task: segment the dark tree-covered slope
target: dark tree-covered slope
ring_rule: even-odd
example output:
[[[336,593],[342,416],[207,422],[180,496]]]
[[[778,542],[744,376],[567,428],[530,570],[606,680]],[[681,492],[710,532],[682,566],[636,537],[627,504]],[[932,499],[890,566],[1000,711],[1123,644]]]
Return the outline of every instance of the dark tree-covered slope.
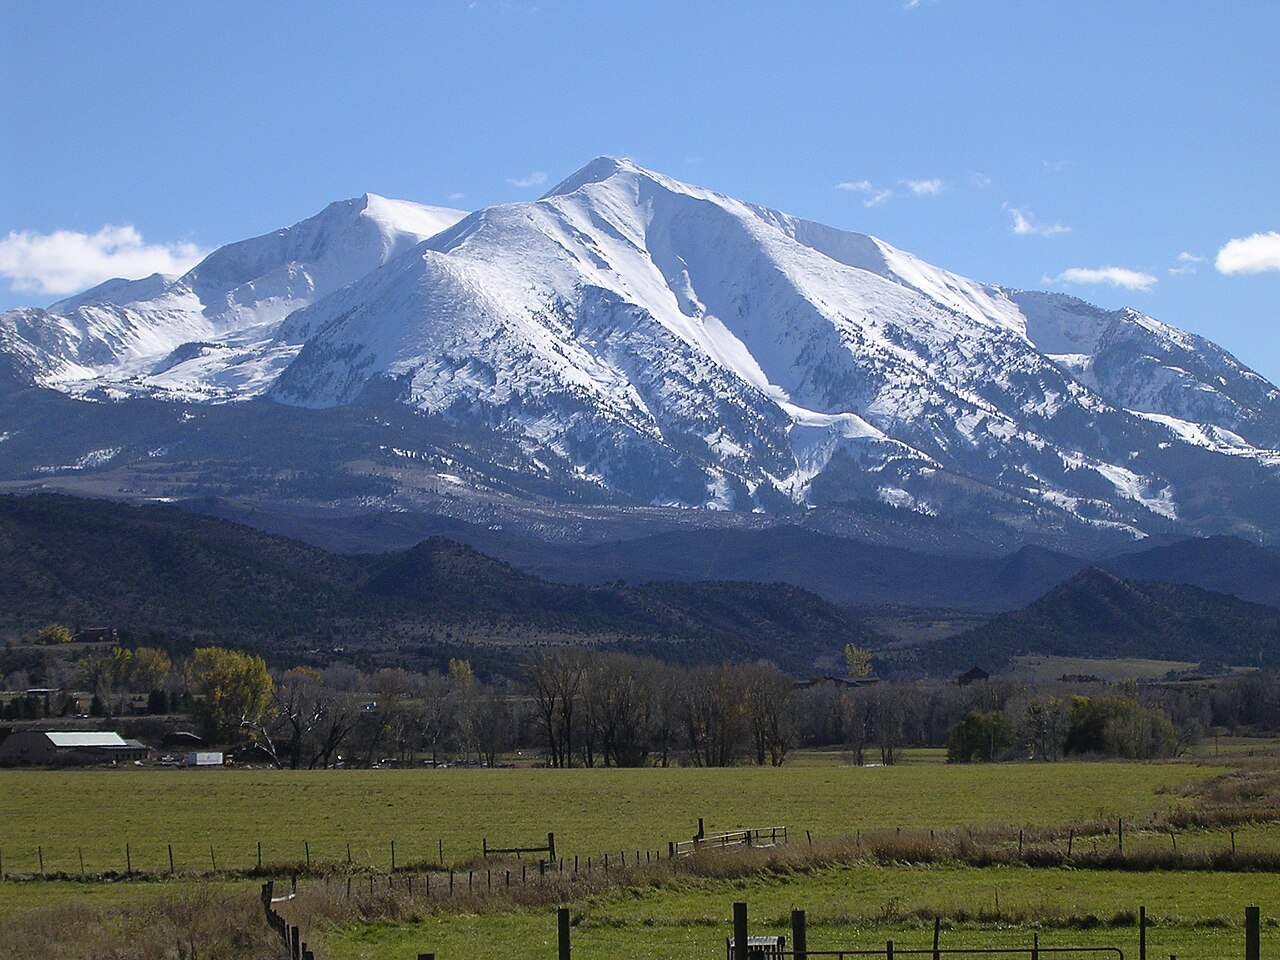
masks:
[[[227,645],[249,645],[275,652],[283,660],[300,652],[352,647],[368,662],[431,662],[475,648],[478,658],[500,665],[495,648],[546,642],[607,643],[684,661],[767,658],[798,672],[834,660],[846,642],[874,645],[879,638],[851,614],[804,590],[782,584],[728,583],[573,586],[546,582],[454,542],[437,537],[399,554],[340,556],[228,522],[160,505],[137,506],[51,495],[0,498],[0,636],[20,636],[56,619],[77,627],[107,625],[137,633],[159,631]]]
[[[991,671],[1005,666],[1013,657],[1028,654],[1108,658],[1132,657],[1274,667],[1280,663],[1280,610],[1191,586],[1164,583],[1127,581],[1105,571],[1092,567],[1063,583],[1023,610],[1002,615],[951,640],[920,650],[921,661],[943,669],[958,669],[976,662]]]

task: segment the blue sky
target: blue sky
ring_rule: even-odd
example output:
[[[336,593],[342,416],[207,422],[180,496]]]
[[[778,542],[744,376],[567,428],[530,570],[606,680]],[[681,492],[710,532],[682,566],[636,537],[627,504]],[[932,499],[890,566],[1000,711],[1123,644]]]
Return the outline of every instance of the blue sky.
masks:
[[[533,197],[598,154],[622,155],[675,177],[842,228],[871,233],[955,272],[1011,286],[1065,290],[1106,306],[1128,305],[1216,340],[1275,382],[1280,380],[1280,4],[1267,2],[1037,3],[970,0],[850,0],[842,3],[526,2],[307,3],[68,3],[9,0],[0,7],[0,307],[47,303],[102,271],[129,274],[184,264],[201,251],[300,220],[331,201],[368,192],[467,209]]]

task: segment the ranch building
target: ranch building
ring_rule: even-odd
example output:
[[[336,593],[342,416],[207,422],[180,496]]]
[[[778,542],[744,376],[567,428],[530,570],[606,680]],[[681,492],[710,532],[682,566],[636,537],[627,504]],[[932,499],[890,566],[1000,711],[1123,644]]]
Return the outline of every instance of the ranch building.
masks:
[[[138,740],[126,740],[113,732],[83,731],[44,731],[22,730],[13,732],[0,743],[0,765],[85,765],[134,761],[146,759],[150,750]]]

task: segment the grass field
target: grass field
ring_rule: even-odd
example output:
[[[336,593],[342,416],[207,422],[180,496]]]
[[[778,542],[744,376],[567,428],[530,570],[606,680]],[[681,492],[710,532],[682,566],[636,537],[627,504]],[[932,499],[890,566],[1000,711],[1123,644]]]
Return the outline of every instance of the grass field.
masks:
[[[1188,803],[1169,788],[1221,772],[1215,767],[1190,764],[1101,763],[973,765],[927,763],[880,768],[801,766],[779,768],[592,770],[235,771],[125,770],[0,772],[0,854],[5,872],[38,873],[38,847],[47,873],[78,873],[82,853],[87,873],[124,872],[127,842],[134,871],[167,872],[170,842],[179,872],[255,867],[261,841],[264,863],[299,863],[308,843],[313,862],[346,862],[349,843],[354,862],[386,870],[396,840],[398,865],[436,861],[442,839],[447,863],[461,863],[476,857],[486,836],[491,845],[527,844],[555,830],[561,855],[666,848],[667,840],[691,837],[701,816],[708,830],[781,825],[822,838],[878,828],[936,828],[981,824],[1062,824],[1095,817],[1136,817]]]
[[[730,927],[732,901],[747,901],[752,915],[752,933],[789,934],[789,913],[794,907],[807,910],[810,949],[875,948],[892,938],[898,949],[930,946],[933,914],[944,916],[943,947],[1029,947],[1035,933],[1043,946],[1120,946],[1130,956],[1136,955],[1138,906],[1145,905],[1154,927],[1148,933],[1149,956],[1198,960],[1241,956],[1243,907],[1274,895],[1273,878],[1247,874],[1162,873],[945,867],[901,868],[856,865],[742,881],[688,881],[659,890],[631,890],[585,902],[574,907],[574,956],[589,960],[624,956],[652,960],[721,956]],[[540,908],[496,914],[427,915],[415,924],[363,924],[328,933],[322,941],[331,960],[371,960],[429,951],[459,960],[495,956],[519,960],[538,960],[555,955],[555,912]],[[1275,939],[1273,899],[1263,912],[1273,925],[1264,932],[1264,944]]]
[[[1197,664],[1193,662],[1140,659],[1102,659],[1036,655],[1016,657],[1011,665],[1009,672],[1018,678],[1039,681],[1055,681],[1064,676],[1092,676],[1108,681],[1151,679],[1162,679],[1171,671],[1187,671],[1195,668]]]

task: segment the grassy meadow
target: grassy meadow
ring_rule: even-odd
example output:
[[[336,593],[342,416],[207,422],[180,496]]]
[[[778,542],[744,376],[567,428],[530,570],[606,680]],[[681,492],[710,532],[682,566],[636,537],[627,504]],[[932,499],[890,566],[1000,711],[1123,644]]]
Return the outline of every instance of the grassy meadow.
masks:
[[[1030,947],[1036,933],[1042,946],[1117,946],[1136,957],[1138,906],[1148,907],[1148,956],[1176,955],[1184,960],[1242,956],[1243,905],[1262,901],[1275,882],[1255,874],[1050,870],[1018,868],[882,867],[857,864],[798,873],[782,872],[746,880],[689,879],[656,889],[633,888],[593,899],[572,907],[574,957],[592,960],[623,956],[652,960],[723,956],[724,939],[731,930],[732,902],[742,900],[749,904],[752,934],[789,934],[790,910],[802,907],[808,918],[808,946],[813,950],[874,949],[893,939],[898,950],[931,947],[932,915],[944,916],[942,947]],[[321,935],[326,957],[336,960],[375,960],[432,951],[442,958],[508,957],[512,960],[543,960],[554,955],[556,940],[554,908],[546,907],[494,913],[424,914],[413,922],[352,924]],[[1277,936],[1271,927],[1264,932],[1264,944]],[[1275,904],[1263,913],[1274,919]]]
[[[485,837],[493,844],[529,843],[555,830],[561,856],[596,857],[606,851],[663,850],[670,839],[689,838],[703,816],[708,831],[784,824],[793,832],[791,849],[750,854],[735,868],[656,865],[570,888],[575,958],[659,960],[722,955],[734,900],[749,902],[753,933],[786,933],[791,908],[807,910],[811,950],[929,947],[934,916],[943,918],[943,947],[1028,947],[1037,933],[1042,946],[1117,946],[1136,957],[1136,909],[1145,904],[1152,919],[1149,956],[1198,960],[1241,956],[1243,906],[1262,904],[1264,952],[1277,939],[1278,875],[1257,870],[1031,867],[1008,863],[974,864],[946,855],[917,863],[836,838],[880,833],[892,845],[965,843],[1016,849],[1018,827],[1027,827],[1028,847],[1061,848],[1068,825],[1091,825],[1074,834],[1075,854],[1115,849],[1114,818],[1126,818],[1125,851],[1223,852],[1234,840],[1240,853],[1280,853],[1280,822],[1266,819],[1151,830],[1160,816],[1191,814],[1245,795],[1211,781],[1240,763],[1255,771],[1275,770],[1275,757],[1252,756],[1258,745],[1226,743],[1199,762],[946,765],[937,751],[912,754],[910,762],[890,767],[846,767],[839,751],[800,754],[784,768],[592,770],[502,769],[314,771],[140,769],[0,772],[0,852],[9,881],[0,884],[0,946],[19,958],[40,927],[120,933],[143,922],[174,931],[208,904],[247,927],[219,956],[269,956],[270,944],[240,945],[258,926],[256,880],[195,877],[211,869],[210,845],[220,871],[252,869],[261,839],[264,865],[301,866],[306,843],[319,873],[300,882],[301,899],[285,906],[323,960],[378,960],[434,951],[442,960],[543,959],[555,954],[555,893],[497,891],[448,901],[408,892],[405,875],[389,883],[390,841],[395,838],[400,868],[435,864],[442,838],[449,865],[474,865]],[[124,842],[143,877],[127,881],[91,875],[123,871]],[[90,880],[38,879],[38,847],[48,875],[78,875],[81,853]],[[1257,779],[1273,811],[1276,773]],[[357,876],[353,897],[345,879],[348,842]],[[166,879],[171,841],[178,878]],[[823,843],[844,851],[823,860]]]
[[[38,874],[41,852],[46,873],[79,874],[81,854],[88,874],[125,871],[125,843],[135,872],[168,873],[168,844],[172,844],[177,872],[253,869],[260,841],[264,865],[303,863],[308,845],[313,864],[346,864],[349,843],[353,864],[384,870],[390,866],[390,842],[397,844],[397,865],[437,863],[442,839],[446,864],[463,864],[479,856],[483,839],[500,846],[531,843],[555,831],[560,855],[592,856],[608,851],[665,850],[669,840],[690,838],[702,816],[709,832],[746,826],[788,826],[796,837],[826,838],[881,828],[926,829],[988,824],[1053,825],[1107,817],[1139,818],[1187,803],[1173,788],[1221,771],[1191,764],[1090,763],[981,765],[907,764],[886,767],[785,766],[781,768],[685,769],[476,769],[339,771],[185,770],[3,771],[0,780],[5,815],[0,820],[0,853],[6,873]]]

